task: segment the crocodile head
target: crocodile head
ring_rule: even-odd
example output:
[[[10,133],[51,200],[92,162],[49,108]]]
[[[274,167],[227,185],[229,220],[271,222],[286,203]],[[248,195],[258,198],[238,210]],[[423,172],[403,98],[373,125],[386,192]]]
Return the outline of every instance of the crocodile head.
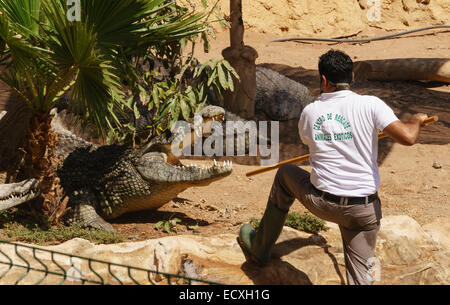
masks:
[[[39,180],[35,179],[28,179],[17,183],[5,184],[0,184],[0,211],[8,209],[28,201],[34,199],[41,193],[39,188],[40,184]]]
[[[195,117],[190,119],[185,123],[188,123],[190,127],[190,132],[183,133],[183,136],[168,130],[165,132],[155,137],[146,145],[145,150],[150,151],[163,152],[168,157],[165,157],[166,161],[175,165],[182,165],[178,157],[173,154],[172,149],[174,145],[178,145],[180,150],[189,142],[192,147],[194,144],[195,136],[199,137],[210,136],[213,122],[217,122],[221,123],[224,121],[225,111],[222,107],[210,105],[208,105],[198,112]]]
[[[206,186],[215,181],[223,178],[231,174],[232,170],[232,163],[229,161],[219,164],[214,160],[210,166],[184,165],[174,165],[167,162],[167,155],[159,152],[149,152],[144,154],[140,157],[131,161],[134,173],[133,177],[129,175],[128,176],[131,181],[128,181],[127,192],[123,193],[122,198],[119,200],[120,204],[115,206],[115,208],[109,211],[108,215],[103,215],[107,218],[115,218],[127,212],[143,210],[156,209],[173,199],[181,192],[190,187]]]
[[[123,162],[120,168],[128,167],[130,174],[115,178],[117,183],[121,184],[120,197],[116,191],[112,198],[107,198],[103,201],[102,216],[106,218],[115,218],[127,212],[143,210],[156,209],[173,199],[181,192],[190,187],[206,186],[213,182],[229,175],[232,171],[232,162],[228,161],[220,165],[214,160],[210,166],[183,165],[179,159],[172,154],[171,148],[173,137],[157,139],[157,140],[146,145],[140,150],[134,150],[127,161],[127,166]],[[207,106],[200,113],[202,120],[203,132],[209,132],[208,125],[213,121],[223,121],[224,111],[222,107]],[[196,132],[197,123],[190,121],[192,128],[192,133]],[[104,193],[111,194],[111,190]]]

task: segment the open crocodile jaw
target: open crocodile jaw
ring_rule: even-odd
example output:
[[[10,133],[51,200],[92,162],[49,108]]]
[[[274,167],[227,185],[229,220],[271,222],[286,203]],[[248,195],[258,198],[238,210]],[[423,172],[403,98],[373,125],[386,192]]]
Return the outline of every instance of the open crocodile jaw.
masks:
[[[207,185],[211,182],[231,174],[232,170],[232,161],[223,161],[223,165],[218,164],[214,159],[214,165],[208,166],[199,166],[191,164],[190,166],[176,166],[165,162],[166,156],[162,153],[148,153],[141,157],[136,167],[143,179],[152,184],[178,184],[176,183],[192,185]]]
[[[40,195],[40,191],[39,187],[40,183],[38,179],[29,179],[18,183],[6,184],[0,184],[0,211],[9,209],[16,206],[31,200],[35,198]]]
[[[125,199],[122,205],[115,208],[110,215],[104,216],[108,219],[116,218],[125,213],[144,210],[157,209],[174,198],[189,187],[204,186],[231,174],[232,172],[232,162],[228,161],[219,165],[215,160],[212,166],[197,166],[192,164],[189,166],[176,166],[163,162],[155,162],[155,159],[164,158],[162,154],[154,153],[150,153],[146,156],[144,156],[136,167],[139,173],[145,181],[151,185],[151,192],[146,195],[129,197]]]

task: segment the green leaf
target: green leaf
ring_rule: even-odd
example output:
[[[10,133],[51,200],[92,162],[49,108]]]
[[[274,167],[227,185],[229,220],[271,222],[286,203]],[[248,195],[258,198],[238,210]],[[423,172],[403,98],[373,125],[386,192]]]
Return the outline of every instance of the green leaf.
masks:
[[[234,91],[234,82],[232,77],[230,73],[228,72],[227,73],[228,86],[230,90],[230,91]]]
[[[138,129],[130,123],[125,125],[122,127],[127,128],[132,131],[136,131]]]
[[[197,225],[189,226],[188,227],[189,230],[196,230],[200,228],[198,224]]]
[[[239,76],[235,70],[230,64],[227,60],[222,60],[222,63],[227,70],[236,78],[239,79]]]
[[[205,67],[209,65],[207,63],[203,63],[205,64],[202,64],[200,68],[196,68],[196,71],[194,73],[194,78],[199,77],[205,68]]]
[[[191,112],[191,110],[189,106],[184,99],[181,99],[180,102],[180,106],[183,117],[186,121],[189,119]]]
[[[171,116],[172,116],[170,121],[169,122],[169,128],[170,130],[173,126],[178,120],[180,112],[180,107],[173,106]]]
[[[222,59],[222,63],[226,69],[230,71],[234,70],[233,68],[228,61],[224,59],[223,61]]]
[[[180,41],[180,46],[182,50],[184,50],[187,44],[188,40],[187,38],[182,38]]]
[[[133,105],[134,117],[135,115],[136,119],[139,119],[140,117],[140,111],[139,111],[137,103],[134,103]]]
[[[230,27],[230,23],[224,19],[222,15],[220,13],[216,13],[216,18],[221,26],[223,28]]]
[[[215,59],[211,59],[209,62],[209,67],[210,65],[211,70],[215,70],[216,67],[219,62],[219,60],[214,58]]]
[[[219,64],[218,63],[217,68],[219,79],[219,81],[223,89],[227,89],[228,88],[228,84],[226,80],[226,77],[221,64]]]
[[[205,32],[204,32],[202,33],[201,33],[203,41],[203,48],[205,53],[209,53],[211,47],[207,36]]]
[[[196,96],[195,92],[192,90],[190,91],[186,94],[190,103],[191,107],[194,107],[197,103],[198,102]]]
[[[169,107],[166,105],[161,112],[156,118],[155,121],[158,121],[162,119],[168,112],[169,111]]]
[[[160,101],[159,92],[157,87],[155,86],[152,91],[152,94],[153,100],[157,109],[159,109]]]
[[[217,71],[215,68],[209,77],[207,82],[207,86],[210,87],[213,82],[214,82],[217,75]]]
[[[155,228],[157,229],[159,229],[164,225],[164,221],[159,221],[155,224]]]
[[[155,103],[154,103],[153,99],[150,99],[148,105],[147,103],[147,108],[148,110],[152,110],[154,106]]]
[[[167,220],[164,224],[164,228],[167,233],[171,233],[172,231],[171,232],[170,222],[168,221]]]

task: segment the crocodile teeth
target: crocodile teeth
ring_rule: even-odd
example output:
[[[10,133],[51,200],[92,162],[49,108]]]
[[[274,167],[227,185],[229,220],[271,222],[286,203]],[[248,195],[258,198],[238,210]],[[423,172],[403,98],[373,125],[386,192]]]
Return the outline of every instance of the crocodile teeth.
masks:
[[[9,194],[10,195],[4,197],[0,197],[0,201],[5,200],[13,199],[17,199],[25,197],[29,195],[34,196],[39,191],[36,189],[30,189],[30,190],[23,192],[19,193],[15,193]]]
[[[217,166],[217,163],[215,159],[214,160],[214,166]]]

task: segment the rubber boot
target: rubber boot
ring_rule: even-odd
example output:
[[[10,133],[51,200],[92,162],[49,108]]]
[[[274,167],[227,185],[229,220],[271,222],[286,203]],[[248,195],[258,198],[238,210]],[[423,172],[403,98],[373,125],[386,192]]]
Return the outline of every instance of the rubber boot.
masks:
[[[247,261],[255,264],[259,266],[264,266],[269,262],[272,248],[279,236],[282,230],[288,212],[280,209],[269,201],[259,227],[256,232],[250,224],[244,224],[240,229],[239,236],[237,239],[240,246],[245,256]]]

